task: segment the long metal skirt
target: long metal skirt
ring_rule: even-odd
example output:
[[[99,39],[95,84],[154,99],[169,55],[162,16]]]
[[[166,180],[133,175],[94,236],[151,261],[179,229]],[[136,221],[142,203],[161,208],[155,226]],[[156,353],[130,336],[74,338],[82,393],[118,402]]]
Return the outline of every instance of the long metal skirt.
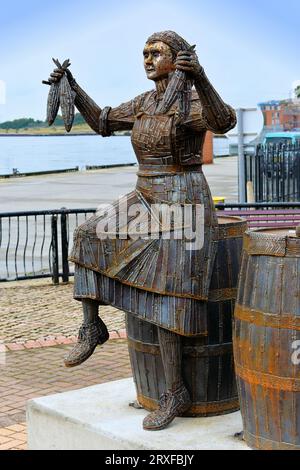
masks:
[[[107,210],[99,211],[75,230],[73,248],[69,259],[78,265],[141,290],[145,290],[164,295],[191,298],[203,301],[208,299],[209,285],[216,251],[217,221],[211,194],[203,173],[199,172],[186,172],[186,173],[150,178],[138,177],[136,189],[113,203]],[[171,226],[163,215],[165,211],[171,216],[170,211],[178,209],[180,216],[175,216]],[[199,244],[193,244],[193,249],[189,240],[189,228],[196,231]],[[183,211],[191,209],[191,216],[183,216]],[[152,224],[155,220],[159,223],[153,231]],[[160,213],[153,217],[155,206]]]
[[[210,324],[210,330],[214,332],[218,338],[219,326],[213,314],[207,315],[207,302],[196,299],[166,295],[140,289],[124,284],[117,280],[106,276],[100,273],[75,264],[74,298],[80,300],[86,298],[98,300],[104,304],[108,304],[156,325],[185,336],[206,335]],[[229,322],[231,329],[231,312],[229,317],[226,313],[231,311],[236,294],[236,288],[241,256],[242,238],[247,223],[238,217],[225,217],[219,214],[218,245],[209,291],[209,301],[214,303],[215,307],[214,311],[218,314],[220,308],[225,309],[224,314]]]

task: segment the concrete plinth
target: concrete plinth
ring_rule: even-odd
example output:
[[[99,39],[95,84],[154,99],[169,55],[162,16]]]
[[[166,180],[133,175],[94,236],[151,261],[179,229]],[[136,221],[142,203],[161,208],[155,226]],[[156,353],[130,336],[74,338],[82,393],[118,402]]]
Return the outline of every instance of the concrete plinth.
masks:
[[[125,379],[31,400],[27,404],[28,444],[30,450],[47,449],[72,450],[77,449],[132,450],[161,450],[227,449],[248,450],[247,445],[233,437],[235,433],[242,430],[241,413],[237,412],[222,416],[206,418],[176,418],[167,429],[159,431],[144,431],[141,423],[148,412],[143,409],[135,409],[127,405],[135,399],[135,389],[132,379]]]

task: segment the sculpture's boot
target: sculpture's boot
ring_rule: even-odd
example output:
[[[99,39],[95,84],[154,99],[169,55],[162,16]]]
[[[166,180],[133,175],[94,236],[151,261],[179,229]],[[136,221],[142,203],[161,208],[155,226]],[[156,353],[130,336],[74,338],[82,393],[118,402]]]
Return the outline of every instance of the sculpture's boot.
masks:
[[[187,390],[184,385],[173,391],[168,391],[161,396],[159,402],[159,409],[152,412],[144,418],[143,425],[144,430],[160,430],[165,428],[177,417],[182,415],[189,408],[191,403],[189,394]]]
[[[103,344],[104,342],[108,340],[109,336],[106,326],[98,315],[99,303],[93,300],[86,299],[82,300],[83,312],[84,317],[82,326],[80,327],[77,342],[69,354],[65,357],[64,361],[65,367],[73,367],[82,363],[92,355],[97,345]]]
[[[182,377],[181,365],[182,355],[182,346],[180,336],[174,333],[158,327],[158,333],[160,348],[165,375],[167,392],[160,397],[158,410],[152,412],[146,416],[143,422],[143,428],[147,430],[158,430],[163,429],[169,425],[175,418],[182,415],[191,405],[190,395],[183,382]]]

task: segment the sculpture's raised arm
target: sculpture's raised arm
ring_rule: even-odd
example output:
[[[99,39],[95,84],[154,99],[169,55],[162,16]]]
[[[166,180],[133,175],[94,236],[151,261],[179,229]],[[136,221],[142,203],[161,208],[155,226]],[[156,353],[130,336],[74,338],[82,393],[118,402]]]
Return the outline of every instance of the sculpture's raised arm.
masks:
[[[202,109],[202,117],[201,121],[205,123],[206,128],[216,133],[224,133],[228,131],[236,125],[236,117],[235,112],[232,107],[228,105],[224,102],[210,82],[205,73],[203,68],[199,63],[197,55],[194,51],[180,51],[177,56],[177,59],[175,63],[177,69],[185,71],[190,74],[194,81],[194,85],[200,100]]]
[[[101,109],[87,94],[77,83],[73,77],[69,82],[72,88],[76,92],[75,105],[89,126],[97,133],[105,137],[110,136],[115,131],[131,130],[134,124],[135,116],[136,99],[123,103],[117,107],[113,108],[107,106]]]
[[[136,102],[139,98],[122,104],[116,108],[104,107],[102,110],[95,102],[79,85],[68,68],[67,70],[64,69],[56,68],[51,74],[47,83],[58,82],[65,72],[72,90],[76,93],[74,104],[89,126],[98,134],[105,136],[109,136],[113,131],[129,130],[133,128],[134,121]]]
[[[202,118],[206,121],[208,129],[216,133],[226,133],[236,125],[236,114],[232,107],[226,104],[219,95],[208,79],[203,69],[202,71],[194,82],[194,84],[202,105]]]
[[[97,133],[99,133],[99,121],[101,113],[101,109],[89,95],[77,84],[76,80],[72,76],[72,78],[69,82],[72,88],[76,92],[75,101],[75,105],[78,110],[81,114],[88,125]]]

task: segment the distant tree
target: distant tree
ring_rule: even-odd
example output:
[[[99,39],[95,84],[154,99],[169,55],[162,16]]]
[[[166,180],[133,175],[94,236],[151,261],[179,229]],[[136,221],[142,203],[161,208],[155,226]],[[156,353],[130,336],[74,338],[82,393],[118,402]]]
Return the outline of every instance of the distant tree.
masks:
[[[74,120],[73,125],[83,124],[85,122],[83,118],[80,113],[76,113],[74,117]],[[59,126],[64,126],[64,123],[61,115],[57,115],[57,116],[54,122],[54,125]]]
[[[85,121],[81,114],[80,113],[76,113],[74,119],[74,124],[81,124],[85,123]]]
[[[24,118],[26,117],[9,121],[5,121],[7,122],[0,123],[0,129],[13,129],[13,130],[29,128],[44,127],[48,125],[46,121],[36,120],[32,118]],[[76,113],[74,119],[74,125],[81,124],[85,122],[83,118],[80,113]],[[55,126],[63,126],[64,124],[63,120],[61,115],[58,115],[54,123]]]
[[[13,129],[15,130],[25,128],[30,128],[42,126],[46,126],[44,122],[39,120],[36,121],[32,118],[21,118],[11,121],[7,121],[3,123],[0,124],[0,128],[5,129]]]

